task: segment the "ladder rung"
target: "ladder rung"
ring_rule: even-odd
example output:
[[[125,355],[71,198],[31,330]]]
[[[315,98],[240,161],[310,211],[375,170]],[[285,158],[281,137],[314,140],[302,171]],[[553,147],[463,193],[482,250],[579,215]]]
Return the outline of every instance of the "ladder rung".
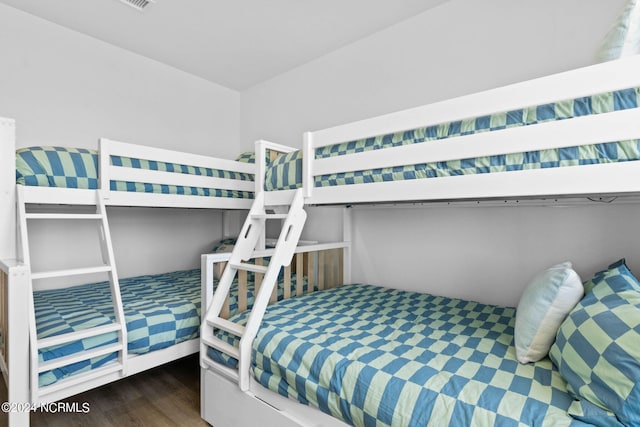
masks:
[[[228,355],[238,359],[240,358],[239,349],[228,343],[221,340],[217,338],[208,338],[202,337],[201,340],[207,345]]]
[[[286,219],[288,216],[288,214],[252,214],[251,217],[253,219]]]
[[[72,332],[53,336],[41,339],[38,339],[38,348],[40,349],[63,344],[88,338],[104,334],[121,330],[121,325],[117,323],[110,324]]]
[[[76,385],[91,381],[98,378],[111,374],[118,371],[123,371],[124,367],[122,363],[114,362],[116,363],[109,363],[101,367],[93,369],[87,372],[77,374],[60,380],[48,386],[43,387],[38,389],[38,397],[43,397],[59,391],[63,389],[72,387]]]
[[[263,274],[267,272],[268,267],[265,266],[246,263],[241,263],[237,264],[229,264],[233,267],[237,269],[240,269],[257,273],[263,273]]]
[[[213,360],[205,354],[200,361],[205,365],[212,368],[217,372],[225,376],[235,382],[238,382],[239,378],[238,370],[225,365],[219,362]]]
[[[28,213],[25,215],[26,219],[74,219],[72,220],[81,219],[89,219],[96,220],[104,218],[101,214],[80,214],[58,213]]]
[[[207,323],[211,326],[222,330],[232,334],[238,337],[242,337],[245,331],[245,327],[225,319],[219,318],[219,317],[212,320],[207,320]]]
[[[31,278],[35,280],[39,279],[70,276],[89,274],[105,272],[108,272],[112,270],[112,266],[104,265],[106,266],[81,268],[61,270],[42,272],[32,273]]]
[[[98,347],[90,350],[77,353],[68,356],[56,358],[39,364],[38,371],[41,372],[45,372],[54,369],[97,357],[120,351],[124,348],[121,343],[115,343],[110,345]]]

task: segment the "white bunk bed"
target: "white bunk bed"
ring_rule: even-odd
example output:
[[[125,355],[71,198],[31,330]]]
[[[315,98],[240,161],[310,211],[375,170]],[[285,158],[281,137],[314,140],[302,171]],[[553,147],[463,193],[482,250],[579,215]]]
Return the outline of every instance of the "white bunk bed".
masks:
[[[305,205],[348,205],[361,203],[446,202],[528,199],[546,202],[550,199],[636,198],[640,193],[640,113],[638,98],[640,82],[640,56],[588,67],[319,131],[305,133],[302,152],[263,141],[256,143],[259,168],[257,176],[258,188],[264,188],[262,205],[288,204],[302,191]],[[366,388],[359,396],[352,382],[343,383],[349,372],[320,371],[311,374],[300,367],[317,362],[299,359],[306,351],[286,355],[284,365],[274,360],[284,347],[270,348],[270,339],[281,334],[290,347],[300,346],[300,336],[288,333],[295,328],[315,331],[313,322],[307,323],[295,314],[312,316],[312,308],[301,301],[274,305],[266,314],[253,311],[250,316],[231,319],[247,328],[233,333],[239,337],[239,351],[227,350],[212,339],[203,343],[201,354],[202,378],[202,417],[217,427],[240,425],[306,426],[387,425],[381,419],[375,420],[361,407],[355,410],[347,408],[344,398],[331,392],[321,411],[312,405],[317,383],[304,382],[306,374],[331,378],[337,374],[334,384],[353,392],[353,399],[381,407],[386,399],[396,405],[400,388],[364,398]],[[562,425],[577,421],[568,416],[566,407],[572,402],[566,384],[547,358],[536,364],[524,365],[513,362],[513,370],[542,369],[551,380],[547,393],[564,396],[564,409],[550,409],[550,403],[526,411],[529,415],[543,418],[502,419],[506,423]],[[417,177],[413,169],[407,178],[394,180],[393,172],[403,174],[405,165],[419,165],[423,170],[460,164],[477,159],[488,159],[489,167],[480,166],[473,172]],[[472,422],[499,423],[500,410],[488,403],[475,400],[473,407],[483,406],[484,418],[439,419],[443,424],[458,425]],[[439,392],[424,407],[435,408],[439,399],[452,408],[466,398],[463,382],[456,395],[451,390]],[[534,157],[536,165],[520,164],[511,170],[503,168],[507,156],[523,158]],[[509,126],[510,112],[539,114],[539,118]],[[448,137],[425,138],[429,132],[456,125],[458,130]],[[267,165],[262,159],[267,148],[289,153]],[[202,335],[208,329],[233,330],[233,326],[220,327],[214,322],[203,322]],[[514,309],[506,314],[499,308],[488,306],[487,310],[499,317],[513,318]],[[506,338],[504,357],[515,354],[509,340],[513,338],[512,331]],[[317,355],[333,345],[328,340],[326,346],[307,343]],[[509,389],[493,388],[493,394],[514,396]],[[466,133],[465,126],[481,122],[487,124]],[[327,299],[341,313],[340,299],[331,299]],[[582,150],[595,154],[596,159],[580,157]],[[350,241],[348,215],[345,224],[345,240]],[[546,155],[551,152],[561,156],[545,163]],[[402,396],[409,410],[415,409],[407,395]],[[404,143],[407,132],[410,138],[425,143]],[[220,363],[225,357],[231,362],[237,358],[239,365]],[[572,107],[570,112],[561,109],[568,99]],[[340,294],[344,301],[351,301],[349,293]],[[630,96],[628,104],[620,100],[625,94]],[[372,173],[361,181],[362,171]],[[214,360],[211,352],[224,355]],[[394,420],[400,426],[410,421]],[[500,168],[492,169],[492,158]],[[420,418],[418,424],[424,425],[427,418]],[[565,161],[566,154],[577,155]],[[619,154],[610,157],[609,149]],[[227,336],[217,330],[217,337]],[[294,386],[299,380],[302,390]],[[286,322],[279,319],[287,313]],[[375,145],[390,140],[391,144]],[[454,305],[469,302],[453,301]]]
[[[97,157],[99,176],[93,176],[94,186],[87,188],[65,188],[65,184],[55,181],[59,177],[43,175],[44,184],[17,185],[15,123],[12,119],[0,119],[0,158],[3,166],[0,181],[0,225],[2,245],[0,255],[0,310],[2,342],[0,365],[8,390],[8,401],[14,405],[8,413],[10,426],[25,426],[29,424],[29,408],[56,401],[197,352],[199,348],[198,332],[199,316],[188,336],[175,340],[175,344],[150,345],[138,354],[128,351],[126,309],[122,306],[121,287],[117,276],[106,211],[107,206],[162,207],[224,209],[223,220],[230,209],[249,209],[253,198],[255,164],[101,139],[98,151],[82,150],[89,162],[80,167],[90,166]],[[94,219],[101,228],[101,248],[104,263],[96,267],[40,272],[31,271],[26,222],[39,219],[77,221]],[[42,279],[76,276],[91,274],[91,281],[98,274],[107,274],[109,278],[102,291],[112,304],[99,322],[71,332],[67,329],[44,338],[36,327],[34,307],[44,298],[35,298],[33,291],[59,289],[70,285],[57,283],[42,285]],[[199,311],[201,271],[181,272],[160,284],[154,294],[159,297],[158,307],[167,309],[163,298],[180,277],[185,278],[182,291],[190,295],[184,302],[170,301],[166,304],[180,304],[193,312]],[[112,335],[107,344],[45,361],[39,360],[38,350],[102,339],[104,332]],[[40,374],[51,374],[53,370],[115,354],[116,358],[95,368],[41,382]],[[97,292],[97,284],[82,286],[87,299],[78,303],[88,305]],[[67,148],[44,147],[44,151],[59,151],[67,154]],[[138,305],[141,294],[131,293],[129,297]],[[78,289],[76,280],[70,288],[70,296]],[[152,165],[151,169],[143,169],[140,164]],[[134,292],[145,291],[145,286],[141,286]],[[43,212],[44,207],[52,207],[51,211]],[[57,296],[66,304],[65,297]],[[38,205],[35,211],[29,208]]]

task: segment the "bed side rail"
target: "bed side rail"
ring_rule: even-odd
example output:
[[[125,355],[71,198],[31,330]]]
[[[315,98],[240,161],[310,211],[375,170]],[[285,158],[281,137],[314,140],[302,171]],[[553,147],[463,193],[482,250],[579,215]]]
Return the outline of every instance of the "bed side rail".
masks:
[[[350,242],[320,243],[313,243],[307,244],[303,241],[295,251],[292,263],[283,268],[280,299],[287,299],[320,290],[341,286],[344,282],[344,278],[348,277],[346,271],[349,267],[345,260],[345,251],[350,249]],[[212,301],[215,284],[215,276],[220,277],[223,269],[230,257],[231,253],[202,254],[201,261],[202,295],[203,313]],[[263,275],[256,272],[254,282],[248,280],[247,272],[239,272],[238,285],[237,307],[233,308],[233,313],[246,311],[248,307],[249,293],[257,295]],[[264,264],[264,258],[272,255],[275,249],[267,249],[263,251],[256,251],[256,264]],[[228,318],[231,313],[230,301],[228,297],[221,312],[221,317]],[[278,297],[276,288],[271,296],[270,303],[275,302]],[[217,268],[220,275],[215,274]]]
[[[235,161],[165,149],[122,142],[101,138],[99,142],[100,158],[100,187],[104,190],[110,191],[110,181],[142,182],[153,184],[170,185],[240,191],[254,191],[254,183],[249,180],[234,179],[192,174],[135,168],[126,166],[111,165],[111,156],[116,156],[196,167],[220,170],[239,173],[256,174],[256,165],[249,163]]]
[[[324,187],[314,187],[317,176],[418,164],[432,164],[456,160],[640,139],[640,108],[623,109],[606,113],[586,115],[577,114],[572,118],[469,134],[418,144],[412,144],[316,159],[315,154],[317,149],[335,144],[475,118],[489,117],[493,114],[527,108],[640,86],[640,57],[633,57],[566,72],[348,124],[304,134],[303,183],[308,203],[347,203],[413,200],[442,200],[462,198],[487,198],[622,193],[639,193],[640,185],[633,178],[640,167],[636,164],[602,164],[587,167],[535,169],[523,171],[511,181],[490,173],[460,177],[447,177],[434,180],[411,180],[402,182],[347,185],[340,187],[340,192]]]
[[[2,335],[0,343],[0,368],[7,386],[7,402],[16,404],[30,402],[29,385],[29,324],[28,319],[29,283],[29,270],[25,265],[14,260],[0,260],[0,331]],[[9,412],[8,417],[10,426],[28,425],[29,411],[22,412]]]

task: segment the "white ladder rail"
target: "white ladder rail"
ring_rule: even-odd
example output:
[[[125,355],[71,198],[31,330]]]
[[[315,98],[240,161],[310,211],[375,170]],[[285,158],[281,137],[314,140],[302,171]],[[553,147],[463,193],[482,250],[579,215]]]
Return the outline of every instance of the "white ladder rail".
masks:
[[[264,194],[261,192],[255,195],[254,201],[243,226],[232,253],[227,266],[224,270],[215,291],[211,305],[207,313],[215,313],[215,317],[219,316],[225,301],[236,273],[237,269],[230,267],[234,264],[238,264],[249,259],[260,237],[261,232],[260,228],[261,222],[250,219],[252,215],[265,215],[264,202]]]
[[[214,294],[213,301],[203,320],[201,331],[201,367],[220,366],[206,355],[208,345],[238,360],[238,370],[234,372],[225,367],[219,367],[227,375],[238,381],[241,390],[248,391],[251,359],[251,347],[257,333],[282,267],[290,264],[301,234],[307,215],[304,209],[303,193],[301,189],[295,192],[289,207],[288,214],[266,214],[263,193],[257,195],[220,282]],[[258,272],[265,274],[248,318],[247,324],[243,327],[219,317],[232,282],[239,269]],[[242,262],[251,258],[264,233],[266,219],[284,219],[281,232],[272,256],[267,267]],[[237,348],[217,338],[214,333],[214,327],[240,337],[240,344]]]
[[[26,205],[23,186],[18,185],[16,194],[18,215],[19,239],[19,259],[28,267],[29,275],[27,282],[29,287],[28,292],[28,306],[29,338],[30,344],[29,348],[30,384],[30,398],[31,402],[37,402],[37,392],[39,387],[38,378],[38,357],[37,338],[37,334],[35,312],[35,306],[33,294],[33,280],[31,276],[31,269],[30,252],[28,239]]]
[[[39,388],[39,373],[45,370],[65,366],[79,360],[83,360],[105,352],[104,349],[97,349],[62,358],[40,363],[38,355],[39,349],[62,344],[105,333],[116,332],[118,337],[117,343],[105,347],[111,352],[118,351],[118,361],[111,370],[121,371],[123,376],[126,375],[127,345],[126,323],[120,293],[118,278],[115,266],[115,261],[104,201],[100,191],[96,191],[96,214],[40,213],[27,213],[23,186],[17,186],[17,202],[20,256],[21,260],[29,269],[29,311],[28,315],[30,347],[30,398],[32,403],[38,403],[43,395],[47,393],[52,387]],[[100,273],[104,272],[108,273],[115,319],[113,323],[103,326],[50,337],[38,340],[33,289],[33,280],[48,278]],[[104,265],[95,267],[67,269],[54,271],[32,273],[31,268],[31,260],[27,228],[27,220],[42,220],[91,220],[100,221],[99,233],[101,252]],[[81,382],[89,379],[93,376],[81,374],[71,382]]]
[[[120,329],[118,335],[118,342],[122,343],[122,348],[119,354],[118,359],[122,366],[122,375],[127,376],[127,359],[128,345],[126,323],[120,289],[119,281],[116,269],[115,258],[107,216],[106,207],[104,202],[105,196],[102,190],[97,190],[97,213],[101,218],[101,226],[99,230],[103,261],[112,268],[108,272],[112,301],[114,305],[114,309],[115,323],[120,324]]]
[[[279,273],[282,267],[290,264],[296,247],[301,235],[307,215],[304,209],[304,200],[302,190],[297,190],[289,210],[289,214],[283,223],[281,232],[277,242],[274,254],[271,258],[268,270],[265,275],[262,285],[259,290],[248,318],[244,333],[240,341],[239,376],[239,386],[242,391],[247,391],[249,387],[252,344],[257,334],[274,288],[277,283]]]

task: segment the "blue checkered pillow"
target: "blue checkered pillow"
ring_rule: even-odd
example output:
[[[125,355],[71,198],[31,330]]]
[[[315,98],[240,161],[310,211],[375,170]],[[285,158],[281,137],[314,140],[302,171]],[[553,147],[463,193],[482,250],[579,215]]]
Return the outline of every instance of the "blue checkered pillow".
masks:
[[[236,238],[223,238],[215,243],[212,247],[211,252],[214,253],[219,253],[232,252],[236,242]]]
[[[633,284],[638,282],[626,265],[625,260],[626,259],[622,259],[610,265],[609,265],[607,269],[597,272],[592,279],[591,279],[583,283],[584,287],[585,294],[591,292],[594,287],[598,284],[605,280],[605,278],[614,275],[621,275],[629,279],[629,283]],[[638,290],[640,290],[640,286],[638,286]]]
[[[625,427],[616,417],[615,414],[611,412],[593,404],[586,400],[574,400],[571,404],[567,411],[570,416],[578,420],[591,425],[603,427]]]
[[[551,350],[550,357],[568,384],[568,390],[576,396],[596,406],[589,405],[591,414],[599,408],[603,410],[599,416],[590,417],[591,421],[599,425],[612,425],[616,420],[606,416],[606,411],[612,412],[623,425],[640,425],[640,284],[624,265],[623,259],[592,279],[595,284],[591,290],[577,305],[560,327],[556,341]],[[575,414],[577,419],[581,414]]]
[[[98,180],[98,153],[94,150],[53,146],[39,146],[19,149],[16,152],[16,183],[21,185],[89,189],[96,189]]]
[[[240,154],[236,159],[236,161],[240,162],[249,163],[255,163],[256,153],[253,151],[248,151]],[[266,164],[270,166],[271,160],[271,150],[266,150]]]

